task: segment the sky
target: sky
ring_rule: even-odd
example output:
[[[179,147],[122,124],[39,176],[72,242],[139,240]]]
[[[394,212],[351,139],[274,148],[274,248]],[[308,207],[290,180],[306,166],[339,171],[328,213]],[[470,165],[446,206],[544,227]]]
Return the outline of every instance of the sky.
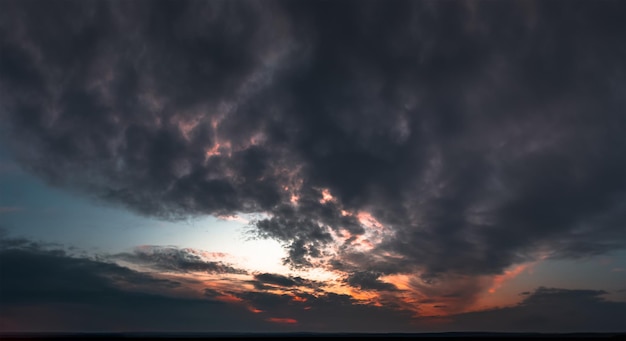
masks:
[[[0,0],[0,332],[438,332],[461,331],[526,332],[625,332],[626,307],[626,1],[249,1],[66,1]]]

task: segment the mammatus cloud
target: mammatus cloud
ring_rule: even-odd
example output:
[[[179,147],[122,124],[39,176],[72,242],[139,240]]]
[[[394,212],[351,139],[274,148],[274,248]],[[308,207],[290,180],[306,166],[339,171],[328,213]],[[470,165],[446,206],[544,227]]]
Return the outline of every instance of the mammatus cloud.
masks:
[[[485,286],[467,276],[495,276],[512,265],[545,257],[570,259],[625,248],[626,196],[626,68],[624,2],[522,2],[308,1],[207,1],[86,1],[64,2],[2,1],[0,19],[0,117],[10,133],[6,140],[22,166],[52,183],[80,190],[145,214],[168,218],[208,214],[224,216],[241,212],[262,212],[270,217],[252,223],[256,236],[280,240],[289,251],[285,262],[295,267],[321,267],[346,274],[346,283],[363,289],[390,290],[392,284],[379,279],[385,276],[414,274],[410,287],[426,292],[452,279],[474,283],[464,297],[473,297]]]

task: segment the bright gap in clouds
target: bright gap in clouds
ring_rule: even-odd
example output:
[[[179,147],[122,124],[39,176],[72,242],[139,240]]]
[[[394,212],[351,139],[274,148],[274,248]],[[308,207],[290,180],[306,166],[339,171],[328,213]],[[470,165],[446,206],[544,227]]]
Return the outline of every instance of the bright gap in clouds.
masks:
[[[246,215],[244,216],[239,216],[234,220],[225,220],[218,218],[209,217],[203,220],[211,230],[214,225],[228,224],[230,228],[223,228],[215,227],[216,231],[224,242],[207,240],[207,245],[204,249],[218,250],[230,254],[235,258],[233,264],[252,271],[284,273],[288,271],[288,267],[282,264],[282,260],[286,255],[285,251],[278,241],[270,239],[256,239],[248,238],[244,232],[249,220],[256,217],[252,215]]]
[[[337,277],[319,269],[304,271],[293,271],[283,264],[282,260],[287,253],[277,240],[252,238],[246,233],[249,221],[265,217],[252,214],[227,217],[204,216],[178,221],[166,221],[151,217],[145,217],[116,206],[85,198],[49,185],[32,175],[24,172],[16,166],[4,172],[0,185],[4,190],[4,194],[0,199],[0,203],[4,206],[18,207],[21,209],[3,214],[0,220],[1,225],[11,236],[22,237],[69,246],[76,246],[80,253],[85,252],[96,254],[113,254],[132,251],[133,248],[145,245],[187,248],[214,253],[222,253],[227,254],[223,260],[237,267],[253,272],[282,273],[296,273],[300,276],[325,280]],[[8,156],[3,156],[1,162],[8,164],[12,164]]]
[[[126,252],[140,245],[171,246],[227,254],[233,265],[253,271],[272,272],[285,272],[288,268],[281,263],[285,253],[279,242],[269,239],[249,239],[245,233],[245,227],[255,215],[249,215],[236,218],[229,217],[219,218],[208,216],[188,219],[183,221],[163,221],[155,218],[141,216],[118,207],[83,198],[47,185],[39,179],[14,167],[0,179],[4,194],[0,199],[1,205],[21,208],[2,215],[0,222],[10,235],[28,238],[70,246],[76,246],[82,251],[103,254]]]
[[[203,251],[228,254],[224,260],[239,268],[245,269],[254,272],[269,272],[284,273],[288,271],[288,267],[282,264],[282,259],[287,255],[278,241],[269,239],[252,239],[246,233],[246,227],[249,219],[255,219],[254,215],[231,217],[215,217],[209,216],[198,218],[188,221],[173,223],[160,222],[161,233],[150,233],[145,236],[153,245],[174,246],[181,248],[190,248]]]

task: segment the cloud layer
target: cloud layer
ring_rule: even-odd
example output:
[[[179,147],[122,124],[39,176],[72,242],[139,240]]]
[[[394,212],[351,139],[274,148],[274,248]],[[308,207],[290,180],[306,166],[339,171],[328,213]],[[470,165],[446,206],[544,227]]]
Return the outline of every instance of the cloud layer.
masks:
[[[134,264],[140,265],[164,272],[203,272],[215,274],[246,274],[245,270],[236,268],[222,261],[207,260],[213,255],[206,255],[205,252],[201,252],[191,249],[182,249],[174,247],[146,246],[136,247],[131,253],[122,253],[112,256],[113,259],[122,260]]]
[[[497,275],[509,266],[543,257],[583,257],[625,247],[626,199],[626,49],[625,3],[618,1],[586,2],[525,2],[305,1],[70,1],[66,2],[2,1],[0,19],[0,116],[9,133],[7,141],[22,166],[49,181],[148,215],[174,219],[192,215],[223,215],[258,212],[269,215],[253,223],[253,232],[260,237],[280,240],[289,251],[285,262],[295,267],[321,267],[346,273],[346,283],[362,289],[395,290],[393,285],[378,279],[385,275],[416,274],[415,288],[458,276]]]
[[[252,290],[234,281],[230,282],[229,289],[213,289],[208,287],[192,296],[186,290],[199,283],[185,277],[179,277],[179,281],[163,278],[160,274],[140,272],[98,259],[73,256],[62,250],[23,239],[1,238],[0,243],[0,255],[3,279],[0,286],[0,332],[103,332],[275,332],[298,331],[335,332],[404,332],[447,331],[618,332],[623,331],[622,317],[626,312],[626,303],[605,301],[601,296],[606,292],[599,290],[571,290],[540,287],[533,292],[522,293],[527,296],[519,305],[509,307],[443,317],[416,317],[413,312],[396,305],[380,306],[361,302],[348,295],[321,291],[310,293],[277,292],[266,288]],[[260,274],[254,277],[262,282],[290,288],[308,284],[301,279],[271,274]]]

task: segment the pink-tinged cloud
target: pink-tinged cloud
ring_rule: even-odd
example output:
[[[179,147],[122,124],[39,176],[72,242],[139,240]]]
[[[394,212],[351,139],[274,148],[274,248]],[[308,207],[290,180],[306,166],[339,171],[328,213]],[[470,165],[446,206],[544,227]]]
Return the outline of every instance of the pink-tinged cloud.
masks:
[[[366,211],[359,211],[357,215],[357,217],[360,223],[369,228],[381,229],[385,229],[384,228],[383,224],[378,221],[372,214]]]
[[[232,295],[226,294],[225,295],[217,296],[216,295],[215,299],[226,303],[239,303],[243,301],[241,298]]]
[[[256,314],[261,313],[265,312],[264,311],[253,307],[251,306],[247,308],[249,309],[248,310]]]
[[[320,204],[325,204],[329,202],[334,201],[335,199],[327,188],[325,188],[321,190],[322,198],[319,200]]]
[[[267,321],[275,323],[286,324],[297,324],[298,322],[297,320],[290,318],[268,318]]]
[[[511,280],[519,275],[525,270],[532,264],[522,264],[516,266],[512,269],[508,270],[505,270],[503,274],[495,276],[493,280],[492,286],[488,290],[489,293],[494,293],[502,286],[504,282]]]
[[[297,296],[293,296],[292,299],[295,302],[307,302],[307,299],[303,297]]]
[[[2,1],[0,23],[2,109],[0,121],[7,132],[9,154],[19,156],[19,164],[51,184],[58,184],[156,218],[260,214],[267,216],[248,224],[261,237],[278,241],[286,250],[284,264],[300,270],[317,267],[353,281],[337,284],[337,291],[379,307],[398,299],[420,313],[463,313],[480,298],[499,299],[506,292],[500,288],[532,266],[521,263],[543,247],[554,252],[555,259],[574,259],[626,248],[623,228],[626,191],[626,142],[624,138],[623,45],[626,22],[613,15],[626,10],[621,2],[573,2],[562,12],[552,4],[533,2],[534,10],[519,10],[522,5],[449,3],[373,2],[364,7],[313,1],[296,7],[279,1],[259,7],[255,2],[238,2],[224,6],[210,2],[141,3],[130,7],[114,0],[100,4],[78,1],[36,10],[31,2]],[[184,249],[153,253],[142,249],[122,257],[142,269],[203,279],[229,276],[246,290],[282,291],[287,306],[299,283],[274,277],[274,282],[253,281],[248,271]],[[236,302],[237,289],[218,287],[211,298]],[[383,275],[413,276],[400,291]],[[291,316],[304,323],[299,315],[283,312],[266,316]],[[442,21],[459,23],[441,28]]]

